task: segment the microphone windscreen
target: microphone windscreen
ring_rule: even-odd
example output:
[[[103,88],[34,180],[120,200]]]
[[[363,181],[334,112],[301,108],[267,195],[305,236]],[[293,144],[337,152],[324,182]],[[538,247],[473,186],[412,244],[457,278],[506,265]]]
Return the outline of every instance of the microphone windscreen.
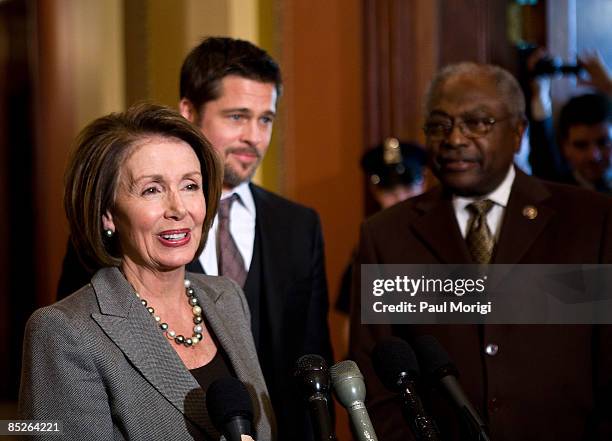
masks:
[[[242,417],[252,422],[253,418],[253,407],[251,399],[246,386],[238,379],[231,377],[216,379],[209,387],[206,392],[206,404],[209,416],[215,427],[222,432],[225,424],[234,417]]]
[[[414,339],[413,346],[418,358],[420,366],[424,372],[423,372],[431,381],[436,381],[448,375],[452,375],[458,378],[458,371],[451,360],[449,355],[435,337],[430,335],[422,335]]]
[[[363,376],[360,371],[357,365],[354,361],[350,360],[346,360],[337,363],[330,368],[332,383],[336,383],[336,382],[347,378],[351,378],[355,377],[363,379]]]
[[[410,380],[416,380],[419,375],[419,366],[414,352],[409,344],[405,341],[396,337],[391,337],[377,343],[374,348],[372,354],[372,359],[374,370],[381,381],[387,389],[398,392],[401,388],[399,381],[401,377],[406,377]]]
[[[344,407],[348,407],[354,404],[356,401],[363,402],[366,394],[364,378],[357,365],[353,360],[346,360],[337,363],[330,368],[331,380],[339,400]]]
[[[299,358],[296,363],[294,374],[294,376],[300,379],[303,387],[307,393],[316,392],[325,392],[329,391],[329,369],[326,360],[321,356],[314,354],[307,354]]]
[[[296,363],[295,376],[302,376],[309,373],[313,371],[322,371],[327,372],[328,366],[326,360],[322,357],[318,355],[314,354],[307,354],[299,358]]]

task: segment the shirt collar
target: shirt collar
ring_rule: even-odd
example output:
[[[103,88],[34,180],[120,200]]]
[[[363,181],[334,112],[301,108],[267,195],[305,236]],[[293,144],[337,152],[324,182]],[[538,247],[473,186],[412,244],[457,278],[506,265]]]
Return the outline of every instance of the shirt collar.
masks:
[[[500,185],[495,190],[488,194],[480,197],[471,197],[453,196],[453,205],[456,210],[465,209],[466,206],[476,200],[490,199],[495,204],[505,208],[507,205],[514,179],[515,179],[516,173],[513,165],[512,164],[504,179]]]
[[[255,205],[252,193],[249,185],[249,181],[246,181],[239,184],[239,185],[228,191],[223,191],[221,196],[221,200],[225,199],[235,193],[240,197],[240,202],[247,210],[251,214],[255,215]]]

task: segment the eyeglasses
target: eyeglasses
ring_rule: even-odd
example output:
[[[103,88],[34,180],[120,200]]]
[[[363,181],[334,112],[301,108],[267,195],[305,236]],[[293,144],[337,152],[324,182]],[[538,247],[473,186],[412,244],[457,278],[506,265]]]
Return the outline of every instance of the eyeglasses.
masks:
[[[486,136],[492,129],[495,124],[501,121],[506,120],[511,118],[511,116],[501,118],[485,117],[470,117],[462,118],[436,117],[432,118],[426,122],[423,128],[424,132],[429,139],[435,141],[441,140],[449,136],[452,131],[454,126],[457,125],[464,136],[471,139],[476,139]]]

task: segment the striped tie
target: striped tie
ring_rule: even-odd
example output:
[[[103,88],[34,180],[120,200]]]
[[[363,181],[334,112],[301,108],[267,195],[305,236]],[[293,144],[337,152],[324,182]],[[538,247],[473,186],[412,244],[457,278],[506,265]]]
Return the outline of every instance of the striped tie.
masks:
[[[219,226],[218,227],[218,264],[219,274],[233,279],[239,286],[244,287],[247,275],[243,258],[231,234],[229,226],[230,221],[229,216],[233,202],[239,199],[238,195],[234,193],[231,196],[220,201],[218,213]]]
[[[468,248],[473,259],[476,263],[485,264],[490,262],[492,256],[494,245],[494,238],[487,224],[487,215],[494,203],[490,200],[481,200],[468,204],[467,209],[472,213],[468,225],[468,230],[466,238]]]

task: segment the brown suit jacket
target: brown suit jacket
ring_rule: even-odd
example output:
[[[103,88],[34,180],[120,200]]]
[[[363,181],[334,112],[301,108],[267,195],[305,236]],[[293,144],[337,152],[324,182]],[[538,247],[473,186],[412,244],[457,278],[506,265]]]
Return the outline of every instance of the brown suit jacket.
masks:
[[[354,283],[350,352],[364,373],[368,389],[368,407],[379,438],[391,441],[412,438],[408,428],[401,415],[399,401],[382,386],[371,367],[370,352],[377,341],[390,335],[397,335],[409,341],[417,335],[432,334],[439,340],[455,363],[460,373],[460,381],[470,400],[488,423],[492,440],[551,440],[612,439],[612,331],[610,326],[568,325],[361,325],[359,288]],[[494,254],[493,263],[612,263],[612,200],[593,192],[537,180],[517,171]],[[370,218],[363,224],[357,264],[470,263],[471,258],[456,221],[451,197],[439,187],[425,194],[401,203]],[[463,439],[456,413],[439,390],[423,394],[445,440]],[[495,356],[486,355],[483,348],[490,343],[498,344],[499,350]],[[537,208],[537,216],[532,220],[522,214],[527,205]]]

